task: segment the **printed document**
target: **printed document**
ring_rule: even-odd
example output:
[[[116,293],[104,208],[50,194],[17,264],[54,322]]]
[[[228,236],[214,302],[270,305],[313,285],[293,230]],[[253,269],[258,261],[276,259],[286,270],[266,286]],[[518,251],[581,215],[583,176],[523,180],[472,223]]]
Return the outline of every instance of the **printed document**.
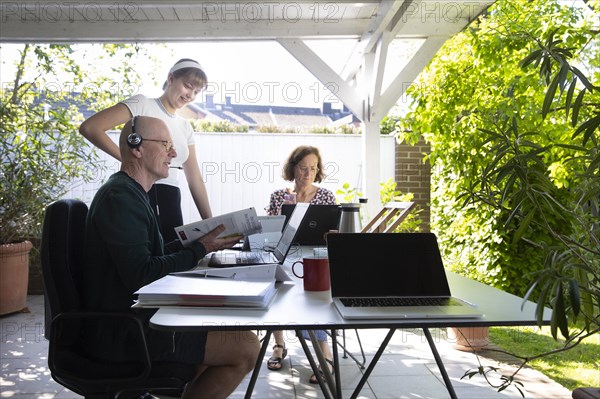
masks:
[[[253,234],[262,232],[262,226],[258,219],[255,209],[252,207],[240,210],[206,219],[174,228],[179,239],[184,246],[188,246],[199,238],[205,235],[221,224],[225,226],[226,230],[218,237],[222,238],[236,236],[247,236]]]

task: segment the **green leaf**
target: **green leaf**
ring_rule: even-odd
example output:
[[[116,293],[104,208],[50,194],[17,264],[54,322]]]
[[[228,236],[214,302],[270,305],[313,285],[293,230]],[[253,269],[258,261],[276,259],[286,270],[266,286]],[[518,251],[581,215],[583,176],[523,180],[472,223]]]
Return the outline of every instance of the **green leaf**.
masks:
[[[566,84],[568,75],[570,71],[568,63],[564,62],[561,62],[561,67],[557,76],[559,76],[559,84],[561,93],[563,92]]]
[[[561,76],[560,74],[557,74],[552,80],[550,84],[547,89],[546,93],[542,107],[542,117],[545,118],[549,112],[552,105]]]
[[[564,337],[568,339],[569,335],[564,298],[562,284],[559,280],[555,285],[556,289],[556,296],[554,305],[552,313],[551,324],[551,332],[553,337],[557,340],[557,326],[561,332]]]
[[[575,81],[571,81],[569,88],[567,92],[567,95],[565,99],[565,117],[568,118],[572,101],[573,96],[576,86]]]
[[[544,316],[545,306],[547,302],[549,292],[552,285],[546,282],[543,286],[544,287],[538,299],[536,306],[536,318],[538,326],[544,325]]]
[[[519,63],[520,67],[524,68],[528,66],[533,62],[535,61],[539,62],[543,53],[541,49],[538,49],[533,51]]]
[[[591,84],[585,75],[577,68],[573,66],[571,68],[573,73],[575,74],[584,85],[586,89],[590,91],[590,92],[595,90],[595,86]]]
[[[586,89],[582,89],[579,93],[573,105],[573,111],[571,119],[571,124],[573,127],[577,125],[579,114],[586,91]],[[577,135],[576,132],[573,136],[574,139]]]
[[[526,303],[538,284],[538,280],[531,284],[524,297],[522,302],[521,309],[522,310],[523,310]]]
[[[575,317],[579,316],[580,308],[580,299],[579,286],[577,280],[573,279],[568,280],[569,286],[569,295],[572,309]]]
[[[584,136],[582,142],[583,146],[591,139],[594,132],[600,125],[600,113],[581,124],[574,134],[574,137],[578,135],[582,132],[584,132]]]

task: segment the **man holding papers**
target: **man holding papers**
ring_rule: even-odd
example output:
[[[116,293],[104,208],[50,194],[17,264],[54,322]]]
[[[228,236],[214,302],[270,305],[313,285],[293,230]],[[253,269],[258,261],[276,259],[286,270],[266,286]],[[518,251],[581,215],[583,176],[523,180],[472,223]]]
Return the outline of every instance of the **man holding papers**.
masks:
[[[178,240],[164,245],[155,216],[148,199],[147,192],[155,181],[168,175],[170,163],[176,153],[166,124],[157,118],[138,116],[125,124],[119,140],[122,163],[120,171],[112,175],[96,194],[88,212],[84,250],[85,258],[82,295],[87,308],[104,311],[127,311],[132,307],[135,292],[142,287],[170,273],[192,269],[207,253],[233,246],[241,237],[217,238],[225,229],[221,225],[184,248]],[[183,398],[224,398],[230,395],[248,372],[252,370],[259,352],[259,344],[256,335],[250,332],[173,333],[153,330],[148,327],[148,320],[154,311],[144,309],[140,311],[146,331],[147,344],[153,363],[153,373],[179,376],[188,382]],[[135,346],[128,328],[99,321],[86,327],[82,343],[92,356],[100,358],[130,360]],[[162,362],[177,363],[175,368],[160,367]]]

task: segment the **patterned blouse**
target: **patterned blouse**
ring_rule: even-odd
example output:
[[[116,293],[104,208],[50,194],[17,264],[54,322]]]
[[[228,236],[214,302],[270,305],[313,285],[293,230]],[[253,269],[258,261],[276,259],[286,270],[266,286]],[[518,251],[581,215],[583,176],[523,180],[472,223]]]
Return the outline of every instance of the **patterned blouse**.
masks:
[[[274,191],[271,195],[269,205],[266,209],[267,215],[277,215],[281,214],[281,208],[284,201],[284,195],[288,191],[285,189],[281,189]],[[325,188],[318,187],[316,192],[310,203],[314,205],[335,205],[337,202],[334,194],[329,190]]]

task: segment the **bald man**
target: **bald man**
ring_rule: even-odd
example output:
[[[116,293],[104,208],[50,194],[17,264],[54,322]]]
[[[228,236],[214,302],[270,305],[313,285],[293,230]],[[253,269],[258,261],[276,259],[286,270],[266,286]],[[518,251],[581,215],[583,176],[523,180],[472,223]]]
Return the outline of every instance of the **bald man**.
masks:
[[[145,116],[137,116],[125,124],[119,139],[122,164],[119,172],[112,175],[96,194],[90,206],[86,223],[84,276],[82,276],[84,304],[88,309],[99,311],[131,311],[135,291],[147,284],[173,272],[192,269],[209,252],[233,246],[240,238],[216,238],[225,228],[220,226],[185,249],[177,240],[164,245],[155,215],[149,202],[147,193],[155,181],[168,175],[171,161],[176,155],[167,125],[159,119]],[[138,311],[142,317],[148,345],[153,363],[153,375],[176,376],[188,381],[183,398],[227,398],[255,364],[259,351],[258,338],[251,332],[168,333],[150,329],[147,322],[155,311]],[[98,321],[85,329],[84,344],[90,355],[111,360],[129,361],[135,358],[136,343],[132,329],[102,321]]]

